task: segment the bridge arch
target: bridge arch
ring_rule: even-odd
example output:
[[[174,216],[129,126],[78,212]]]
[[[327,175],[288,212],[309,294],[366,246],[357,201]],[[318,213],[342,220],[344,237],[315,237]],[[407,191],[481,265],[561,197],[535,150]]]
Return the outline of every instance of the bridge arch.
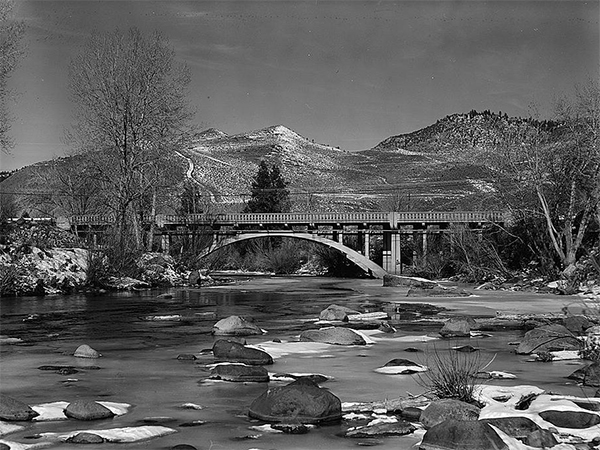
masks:
[[[360,253],[346,246],[341,243],[318,235],[307,233],[268,232],[270,233],[244,233],[214,241],[210,248],[200,254],[198,258],[203,258],[220,249],[238,242],[246,240],[269,237],[283,237],[307,240],[320,243],[344,253],[348,259],[361,268],[367,273],[371,273],[375,278],[382,278],[387,273],[383,268]]]

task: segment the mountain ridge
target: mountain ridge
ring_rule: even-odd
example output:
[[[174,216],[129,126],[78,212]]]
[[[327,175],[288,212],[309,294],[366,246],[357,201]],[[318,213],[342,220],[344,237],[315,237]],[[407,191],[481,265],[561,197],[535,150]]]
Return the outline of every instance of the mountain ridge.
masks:
[[[449,115],[422,129],[386,138],[370,149],[352,152],[315,142],[281,124],[247,132],[230,135],[216,128],[210,128],[199,133],[190,147],[177,150],[177,164],[181,165],[181,185],[188,176],[222,208],[234,210],[247,200],[251,184],[261,160],[278,165],[288,183],[296,209],[309,211],[386,210],[411,209],[415,210],[470,209],[492,207],[493,190],[488,181],[492,174],[487,166],[476,158],[477,152],[497,145],[502,133],[511,127],[527,125],[527,119],[511,118],[504,114],[471,111]],[[18,180],[28,179],[27,172],[44,169],[48,161],[19,170],[0,185],[4,189]],[[178,202],[175,196],[171,201],[171,207]]]

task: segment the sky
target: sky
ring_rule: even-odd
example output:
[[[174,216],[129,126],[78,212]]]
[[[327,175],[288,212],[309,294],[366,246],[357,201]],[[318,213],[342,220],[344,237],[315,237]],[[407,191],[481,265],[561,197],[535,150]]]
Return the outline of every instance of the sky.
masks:
[[[542,118],[551,118],[553,102],[560,96],[573,94],[575,85],[599,78],[600,42],[600,1],[482,0],[457,1],[327,0],[189,0],[17,0],[16,17],[26,23],[26,54],[11,77],[10,86],[16,95],[11,106],[15,146],[10,155],[0,154],[0,170],[8,170],[65,155],[70,150],[63,142],[64,131],[73,121],[69,92],[68,66],[71,59],[80,53],[90,32],[137,27],[147,34],[159,30],[169,41],[179,59],[190,67],[192,76],[188,103],[197,111],[195,119],[199,129],[215,127],[231,135],[281,124],[312,140],[352,151],[371,148],[388,137],[421,129],[452,113],[489,110],[515,116],[529,116],[535,103]]]

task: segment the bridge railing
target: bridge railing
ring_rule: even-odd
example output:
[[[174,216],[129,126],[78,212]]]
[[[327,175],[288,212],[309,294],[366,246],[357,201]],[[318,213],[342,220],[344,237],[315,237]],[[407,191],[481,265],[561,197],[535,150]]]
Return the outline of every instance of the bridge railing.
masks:
[[[502,222],[506,221],[506,213],[499,211],[452,211],[450,212],[400,212],[390,213],[396,215],[392,222],[399,223],[416,223],[420,222],[425,223],[468,223],[491,222]]]
[[[110,224],[115,222],[115,216],[111,214],[104,214],[106,215],[98,214],[91,214],[89,215],[81,215],[73,216],[69,219],[72,225],[93,225]]]
[[[423,223],[471,223],[494,222],[504,222],[508,219],[503,211],[462,211],[440,212],[363,212],[276,213],[222,214],[192,214],[183,216],[177,215],[156,215],[156,224],[162,226],[172,224],[234,225],[263,224],[355,224],[361,223],[372,224],[388,224],[393,228],[400,224]],[[83,225],[106,224],[114,223],[115,215],[85,215],[81,216],[72,216],[70,222],[74,225]]]

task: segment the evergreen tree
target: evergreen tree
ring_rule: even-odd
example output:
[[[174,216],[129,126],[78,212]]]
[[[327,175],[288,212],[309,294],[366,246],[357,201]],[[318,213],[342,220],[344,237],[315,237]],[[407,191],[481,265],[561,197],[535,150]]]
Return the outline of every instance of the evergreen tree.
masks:
[[[273,213],[288,212],[290,209],[289,190],[278,166],[273,166],[270,170],[265,161],[261,161],[256,175],[252,184],[251,193],[251,197],[243,211],[245,213]]]

